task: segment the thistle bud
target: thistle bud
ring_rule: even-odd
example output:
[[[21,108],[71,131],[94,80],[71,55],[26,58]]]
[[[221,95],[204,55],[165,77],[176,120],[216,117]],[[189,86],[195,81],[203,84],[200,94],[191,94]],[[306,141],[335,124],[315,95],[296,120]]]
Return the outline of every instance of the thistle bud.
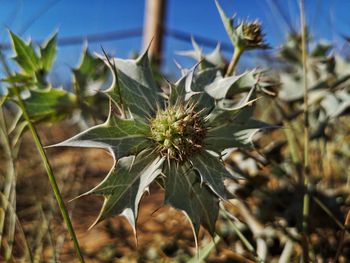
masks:
[[[264,41],[264,36],[265,36],[262,31],[262,27],[260,22],[259,21],[255,21],[253,22],[242,22],[240,26],[238,27],[241,27],[241,31],[239,35],[240,36],[238,40],[239,42],[238,46],[239,45],[245,49],[262,48],[267,48],[268,46]]]
[[[216,3],[217,7],[223,23],[230,39],[235,48],[242,52],[247,49],[264,48],[268,48],[268,46],[264,40],[264,35],[262,31],[262,27],[260,22],[258,21],[251,22],[247,21],[242,21],[236,24],[235,17],[228,18],[221,7],[217,1]]]

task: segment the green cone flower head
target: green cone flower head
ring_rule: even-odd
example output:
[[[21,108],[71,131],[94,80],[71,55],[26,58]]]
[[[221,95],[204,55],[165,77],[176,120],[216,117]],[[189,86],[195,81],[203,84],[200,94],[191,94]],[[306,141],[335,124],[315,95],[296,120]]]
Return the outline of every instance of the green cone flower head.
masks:
[[[219,201],[226,198],[226,194],[223,180],[233,177],[226,169],[221,157],[225,150],[237,147],[246,147],[250,145],[251,135],[257,130],[266,126],[264,123],[251,119],[252,107],[249,99],[251,92],[237,103],[227,99],[234,90],[248,91],[257,84],[252,71],[238,76],[223,78],[218,68],[210,68],[200,71],[195,69],[183,70],[184,74],[178,82],[170,84],[170,93],[161,93],[154,80],[148,58],[147,51],[136,60],[113,59],[106,62],[111,68],[114,78],[111,88],[105,92],[110,98],[110,110],[108,118],[105,123],[93,127],[55,146],[95,147],[108,150],[114,158],[115,163],[105,179],[93,189],[82,195],[93,194],[103,195],[105,199],[102,209],[95,223],[112,216],[121,214],[126,217],[134,229],[138,211],[138,206],[143,194],[156,179],[164,187],[165,195],[164,203],[183,211],[189,219],[196,237],[201,224],[211,233],[214,233],[219,207]]]
[[[151,121],[151,131],[152,135],[151,137],[156,143],[156,148],[160,155],[164,156],[168,159],[176,160],[180,163],[186,161],[187,158],[197,152],[202,148],[202,144],[206,134],[205,122],[202,115],[194,110],[194,105],[190,106],[184,106],[178,103],[174,106],[163,110],[158,110],[157,114]]]

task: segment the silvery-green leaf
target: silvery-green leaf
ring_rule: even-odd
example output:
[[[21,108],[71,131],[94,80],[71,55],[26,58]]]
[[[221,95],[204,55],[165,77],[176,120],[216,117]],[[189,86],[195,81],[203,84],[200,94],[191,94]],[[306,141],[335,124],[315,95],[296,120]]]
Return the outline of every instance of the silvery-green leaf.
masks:
[[[322,100],[321,105],[324,109],[326,111],[326,115],[329,117],[336,117],[342,114],[346,109],[350,108],[350,95],[344,89],[333,94],[330,93]]]
[[[112,70],[113,74],[113,82],[111,88],[105,92],[119,105],[123,105],[134,114],[141,116],[151,116],[156,110],[157,104],[160,105],[159,101],[158,88],[154,80],[147,52],[146,50],[137,60],[127,59],[128,60],[114,58],[113,61],[117,71],[117,77]]]
[[[320,95],[319,92],[333,89],[349,80],[350,76],[349,71],[345,74],[345,72],[339,73],[339,77],[335,80],[329,75],[327,67],[323,64],[316,61],[312,65],[313,72],[310,70],[307,75],[308,91],[311,97],[316,91],[316,96]],[[290,102],[294,102],[302,99],[304,95],[304,89],[302,83],[303,78],[302,73],[299,67],[294,74],[290,73],[280,72],[279,74],[281,86],[278,96],[283,100]],[[336,60],[341,66],[342,64],[342,69],[349,67],[340,60]],[[336,70],[331,74],[333,74],[339,70],[338,66],[336,66]],[[326,94],[327,92],[323,93]]]
[[[218,43],[214,50],[210,53],[205,56],[205,60],[212,64],[213,66],[220,67],[224,66],[225,62],[225,61],[221,53],[220,48],[221,48],[220,43]]]
[[[129,156],[118,159],[118,160],[113,168],[102,182],[94,188],[83,195],[92,194],[96,194],[103,195],[105,199],[103,206],[98,217],[93,225],[109,217],[121,214],[125,216],[133,228],[136,234],[135,226],[138,213],[138,205],[144,193],[156,177],[161,173],[161,167],[165,159],[150,153],[150,151],[145,151],[136,156]]]
[[[167,168],[165,172],[165,203],[170,205],[177,209],[182,210],[188,217],[191,222],[196,241],[200,225],[203,225],[212,235],[215,230],[215,223],[218,215],[219,207],[219,201],[218,199],[205,184],[201,184],[199,175],[192,169],[190,164],[183,164],[178,166],[176,163],[171,163],[170,167],[165,164]]]
[[[185,88],[186,84],[186,81],[188,77],[188,75],[184,75],[175,83],[174,84],[170,83],[170,92],[169,101],[171,105],[175,105],[177,101],[185,101],[186,92]]]
[[[192,85],[195,72],[198,65],[197,63],[195,66],[183,73],[185,74],[174,84],[171,84],[171,89],[170,96],[169,100],[170,104],[175,105],[177,101],[183,102],[187,101],[189,98],[196,94],[196,92],[192,90]]]
[[[215,81],[214,81],[209,85],[205,87],[205,91],[211,96],[217,100],[228,98],[230,98],[235,94],[244,92],[248,91],[257,84],[257,80],[254,75],[255,75],[255,70],[249,71],[244,73],[240,75],[228,77],[223,78],[222,76],[218,76]]]
[[[348,91],[344,90],[340,90],[340,91],[336,93],[337,97],[341,99],[342,102],[338,109],[336,113],[334,113],[334,116],[338,116],[344,112],[345,110],[350,108],[350,95]]]
[[[192,42],[193,50],[190,50],[177,52],[178,55],[184,56],[192,58],[197,62],[200,62],[201,69],[217,67],[223,67],[225,62],[222,55],[220,51],[220,45],[219,43],[211,53],[207,54],[202,53],[202,50],[197,43],[193,37],[191,38]]]
[[[281,89],[278,94],[278,95],[282,100],[291,101],[302,98],[304,93],[303,90],[303,86],[301,80],[302,79],[296,79],[293,75],[285,73],[282,73],[278,76],[280,76],[280,81],[282,84]]]
[[[198,62],[202,60],[203,54],[202,55],[202,50],[197,43],[193,37],[191,37],[191,41],[193,48],[193,50],[181,51],[177,52],[178,55],[185,56],[192,58]]]
[[[191,90],[197,92],[203,92],[205,91],[205,87],[212,83],[220,74],[218,69],[216,68],[209,68],[207,69],[201,70],[196,73],[193,78],[193,81],[191,86]]]
[[[225,14],[223,10],[219,4],[217,0],[215,0],[216,5],[220,15],[222,21],[228,35],[233,45],[236,46],[236,45],[238,41],[238,37],[236,31],[236,30],[233,25],[233,18],[229,19]]]
[[[205,92],[205,87],[211,84],[218,75],[220,74],[218,68],[209,68],[202,70],[197,70],[199,64],[196,64],[195,66],[185,72],[183,76],[173,85],[171,87],[170,101],[172,105],[178,100],[186,101],[192,98],[192,101],[196,104],[196,108],[200,110],[206,108],[211,109],[214,105],[214,99]]]
[[[100,125],[95,126],[67,140],[52,146],[63,146],[86,147],[100,148],[110,150],[112,154],[119,158],[129,155],[136,154],[152,144],[148,137],[150,133],[150,129],[149,126],[142,122],[135,119],[122,119],[111,112],[106,122]]]
[[[211,190],[220,198],[225,199],[226,195],[225,187],[223,182],[226,178],[230,178],[232,177],[229,172],[225,169],[224,164],[220,161],[219,157],[214,156],[205,151],[201,151],[201,152],[193,155],[193,156],[189,157],[194,169],[197,170],[201,177],[202,182],[206,183]]]
[[[254,119],[250,119],[251,111],[248,106],[248,108],[243,108],[239,113],[233,120],[228,120],[227,122],[217,126],[214,126],[208,130],[207,136],[204,141],[205,147],[207,149],[219,153],[226,149],[236,147],[245,147],[252,146],[252,140],[255,133],[261,129],[271,127],[271,126],[263,122]]]
[[[207,119],[209,126],[214,126],[221,125],[224,123],[231,122],[235,119],[248,119],[253,115],[254,108],[253,103],[258,99],[253,99],[252,96],[254,89],[253,87],[250,92],[238,102],[238,103],[232,100],[225,100],[225,99],[218,101],[216,106],[207,117]]]
[[[335,72],[339,77],[340,78],[342,77],[350,74],[350,62],[337,54],[334,55],[335,63]]]
[[[219,71],[217,68],[208,68],[203,70],[196,72],[198,73],[194,75],[193,81],[191,86],[191,90],[196,93],[193,96],[193,101],[195,102],[197,111],[198,110],[206,109],[210,110],[215,104],[215,100],[205,92],[205,87],[211,84],[216,77]]]

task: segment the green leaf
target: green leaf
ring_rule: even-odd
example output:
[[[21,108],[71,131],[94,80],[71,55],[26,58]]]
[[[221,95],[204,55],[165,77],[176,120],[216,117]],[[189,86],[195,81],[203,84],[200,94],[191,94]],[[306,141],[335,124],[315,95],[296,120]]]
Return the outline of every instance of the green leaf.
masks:
[[[28,76],[20,73],[15,73],[17,74],[6,76],[5,78],[1,79],[1,81],[12,84],[23,86],[32,86],[34,85],[34,81],[32,76]]]
[[[52,67],[56,55],[57,49],[57,34],[55,34],[46,42],[47,43],[40,48],[41,58],[42,68],[48,72]]]
[[[59,120],[63,118],[74,109],[74,95],[62,89],[48,88],[44,90],[32,90],[30,93],[30,97],[24,100],[26,109],[32,121],[37,121],[42,120],[51,121],[55,121]]]
[[[223,163],[219,159],[219,158],[212,155],[205,151],[203,151],[190,157],[190,160],[192,164],[194,169],[197,170],[201,177],[202,181],[208,185],[217,196],[223,199],[226,199],[226,194],[225,187],[223,183],[224,179],[231,178],[233,177],[229,173],[225,168]]]
[[[139,116],[150,116],[155,113],[157,105],[160,105],[159,99],[159,95],[157,94],[158,88],[154,80],[147,52],[143,53],[137,60],[132,60],[114,59],[113,62],[117,71],[117,76],[114,74],[113,82],[111,88],[105,92],[119,105],[123,105],[129,109],[133,113]],[[113,68],[110,69],[114,72]]]
[[[196,242],[197,244],[197,238],[200,225],[203,225],[212,235],[215,231],[215,223],[218,215],[219,207],[219,200],[206,185],[201,184],[199,175],[192,169],[190,164],[185,164],[179,165],[172,163],[167,168],[165,172],[166,177],[165,180],[165,203],[170,205],[177,209],[182,210],[188,217],[192,225]]]
[[[90,147],[106,149],[110,150],[115,157],[120,158],[129,155],[136,154],[153,144],[148,138],[150,131],[149,126],[141,122],[134,119],[121,119],[112,112],[105,123],[93,127],[67,140],[52,146],[63,146],[86,147]]]
[[[98,217],[93,225],[109,217],[121,214],[125,216],[133,228],[136,234],[136,230],[135,226],[138,212],[138,205],[144,193],[152,182],[161,172],[161,168],[165,158],[158,157],[148,151],[145,151],[136,156],[129,156],[119,159],[106,177],[101,183],[91,190],[83,195],[92,194],[99,194],[104,196],[105,200],[102,208]]]
[[[28,114],[32,121],[36,123],[45,121],[46,122],[56,122],[65,118],[74,110],[74,95],[62,89],[54,89],[50,87],[45,89],[35,90],[30,91],[30,96],[23,100]],[[27,122],[24,118],[21,110],[20,109],[13,119],[9,129],[9,133],[11,133],[12,140],[12,144],[16,145],[23,134],[27,128]],[[12,100],[17,103],[17,102],[13,97]]]
[[[85,120],[89,118],[92,113],[94,118],[102,119],[107,115],[104,109],[108,102],[108,96],[98,91],[104,89],[110,76],[110,71],[108,67],[101,59],[96,56],[93,56],[89,51],[87,47],[83,49],[81,61],[77,67],[73,69],[73,79],[74,91],[77,97],[77,102],[80,109],[81,109],[82,115]]]
[[[23,70],[26,74],[32,75],[38,68],[39,70],[39,59],[36,54],[34,48],[29,44],[27,44],[16,35],[12,32],[10,30],[10,34],[13,45],[13,47],[16,53],[16,57],[14,59]]]
[[[100,58],[91,54],[87,47],[83,49],[81,61],[78,67],[74,69],[74,72],[79,72],[79,74],[84,75],[85,78],[87,78],[87,81],[91,81],[104,80],[107,78],[109,72],[108,67]]]

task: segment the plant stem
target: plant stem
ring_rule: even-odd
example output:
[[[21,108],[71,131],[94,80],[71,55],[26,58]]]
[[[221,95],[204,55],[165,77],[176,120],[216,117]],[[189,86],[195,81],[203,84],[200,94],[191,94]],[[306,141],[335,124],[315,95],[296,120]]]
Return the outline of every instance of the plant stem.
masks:
[[[261,263],[265,262],[260,258],[252,244],[249,241],[243,234],[234,222],[232,222],[232,218],[231,220],[229,213],[225,210],[225,208],[220,206],[221,212],[221,213],[226,220],[228,220],[229,223],[236,233],[239,238],[247,249],[247,250],[253,254],[256,260],[256,262]]]
[[[306,27],[304,5],[304,0],[300,0],[300,11],[301,41],[302,57],[303,75],[304,97],[304,167],[303,171],[304,179],[304,187],[303,210],[302,226],[303,238],[303,259],[304,263],[309,262],[307,234],[308,230],[309,207],[310,205],[310,194],[309,190],[310,186],[309,177],[309,127],[308,104],[308,94],[307,71],[307,52]]]
[[[8,165],[4,182],[4,187],[2,190],[4,195],[1,199],[0,203],[2,208],[0,212],[0,245],[2,242],[2,238],[4,234],[5,230],[4,224],[7,213],[12,220],[14,215],[8,209],[8,203],[12,204],[14,197],[15,193],[16,177],[15,158],[13,150],[11,147],[10,142],[8,137],[7,126],[2,106],[0,106],[0,142],[4,149],[5,155]],[[13,233],[14,224],[9,224],[7,227],[9,231],[7,241],[8,246],[4,246],[6,255],[10,255],[12,251],[12,246],[10,241],[12,240],[11,233]],[[1,245],[0,246],[0,253],[1,251]],[[5,255],[5,259],[8,257]],[[10,221],[13,222],[13,220]]]
[[[233,55],[230,63],[228,67],[227,71],[225,75],[225,77],[228,77],[232,75],[235,71],[236,66],[243,52],[243,49],[235,47],[237,48],[234,49],[234,53]]]
[[[75,232],[70,219],[69,214],[66,207],[61,194],[57,183],[53,174],[53,172],[41,142],[37,132],[34,126],[31,121],[26,109],[25,105],[21,97],[18,89],[15,85],[14,90],[16,95],[18,99],[18,103],[23,113],[24,118],[27,122],[29,129],[31,132],[36,146],[38,150],[44,165],[47,174],[52,188],[56,199],[58,203],[59,207],[65,223],[69,233],[74,244],[75,249],[80,262],[84,262],[84,261],[79,245]]]

